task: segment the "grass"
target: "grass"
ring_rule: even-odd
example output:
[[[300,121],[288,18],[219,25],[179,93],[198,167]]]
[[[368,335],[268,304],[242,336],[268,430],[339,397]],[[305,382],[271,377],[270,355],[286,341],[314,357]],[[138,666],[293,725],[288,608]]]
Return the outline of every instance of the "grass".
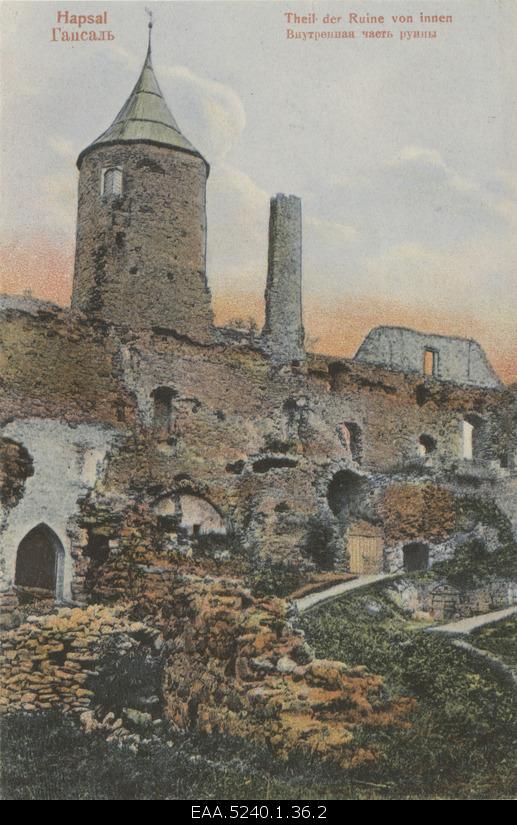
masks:
[[[170,731],[140,745],[138,752],[108,744],[101,733],[86,735],[75,721],[54,713],[22,714],[5,718],[2,723],[1,784],[3,799],[54,800],[287,799],[395,800],[402,799],[513,799],[517,792],[515,750],[517,707],[515,694],[482,662],[451,646],[450,640],[419,631],[418,625],[384,596],[380,585],[322,606],[302,619],[307,638],[320,657],[341,659],[352,665],[365,664],[371,672],[383,674],[387,693],[411,695],[418,699],[410,729],[357,730],[358,744],[378,748],[379,760],[347,772],[292,753],[289,762],[280,762],[270,750],[220,736],[201,736],[193,732],[183,735]],[[468,639],[506,657],[515,655],[515,617],[482,629]]]
[[[499,621],[493,624],[478,628],[469,635],[469,642],[475,646],[489,651],[498,657],[508,665],[513,668],[517,668],[517,614],[507,619]]]
[[[517,791],[515,749],[517,710],[516,695],[486,665],[452,646],[449,640],[417,631],[404,614],[382,595],[382,587],[371,592],[351,595],[315,611],[303,618],[303,627],[318,656],[341,659],[351,664],[364,664],[372,671],[384,676],[387,690],[416,697],[418,705],[409,730],[376,734],[381,756],[377,764],[357,772],[354,777],[389,786],[389,799],[513,799]]]
[[[269,750],[219,736],[180,735],[169,732],[168,737],[141,745],[137,754],[128,748],[107,744],[101,733],[86,735],[74,720],[54,713],[8,716],[2,723],[1,787],[3,800],[162,800],[184,799],[201,800],[218,799],[253,800],[365,799],[376,798],[375,789],[354,781],[338,770],[295,754],[290,762],[279,762]]]

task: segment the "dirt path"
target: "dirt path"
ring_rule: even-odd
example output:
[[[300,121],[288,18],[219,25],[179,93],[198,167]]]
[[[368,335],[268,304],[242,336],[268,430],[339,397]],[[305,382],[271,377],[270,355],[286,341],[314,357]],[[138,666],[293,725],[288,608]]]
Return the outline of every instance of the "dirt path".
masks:
[[[426,632],[435,632],[455,634],[467,634],[479,627],[501,620],[517,613],[517,604],[508,608],[487,613],[460,620],[443,625],[426,628]]]
[[[368,586],[372,584],[380,581],[392,579],[400,574],[377,574],[359,576],[355,579],[335,585],[320,592],[314,593],[294,601],[299,613],[304,613],[323,603],[332,601],[345,593],[351,592]]]

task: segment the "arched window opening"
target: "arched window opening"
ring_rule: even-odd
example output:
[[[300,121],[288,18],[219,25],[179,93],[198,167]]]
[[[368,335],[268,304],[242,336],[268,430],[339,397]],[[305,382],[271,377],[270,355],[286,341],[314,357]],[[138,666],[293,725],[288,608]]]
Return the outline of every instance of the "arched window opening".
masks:
[[[362,453],[362,434],[360,426],[354,422],[342,422],[338,427],[338,433],[340,440],[343,445],[350,453],[353,460],[359,463],[361,461]]]
[[[202,497],[190,494],[181,494],[180,499],[181,521],[180,525],[192,537],[197,537],[208,534],[226,535],[226,527],[224,519],[214,506]]]
[[[105,197],[114,197],[122,195],[123,179],[122,169],[118,167],[113,167],[103,170],[102,183],[102,195]]]
[[[403,566],[405,571],[409,573],[425,571],[428,569],[429,559],[429,551],[428,546],[422,543],[416,542],[406,545],[403,549]]]
[[[19,545],[16,558],[15,585],[20,587],[37,589],[51,592],[57,596],[61,596],[62,588],[64,553],[64,549],[57,535],[46,524],[40,524],[29,532],[22,540]]]
[[[431,454],[436,451],[437,444],[434,438],[426,434],[422,434],[419,438],[418,447],[418,452],[420,456],[425,457]]]
[[[156,434],[160,439],[167,440],[170,438],[173,430],[173,400],[178,394],[172,389],[168,387],[163,386],[156,389],[151,393],[154,405],[153,412],[153,428]]]
[[[429,347],[424,349],[423,366],[423,372],[425,376],[435,377],[438,375],[439,363],[439,354],[437,350]]]

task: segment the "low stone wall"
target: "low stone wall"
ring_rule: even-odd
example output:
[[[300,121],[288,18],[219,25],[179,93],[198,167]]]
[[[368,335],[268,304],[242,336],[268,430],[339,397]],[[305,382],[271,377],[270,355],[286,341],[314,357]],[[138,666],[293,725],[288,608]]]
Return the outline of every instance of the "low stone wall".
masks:
[[[415,613],[427,613],[432,618],[440,621],[444,620],[459,619],[508,607],[517,602],[517,583],[506,579],[497,578],[486,582],[482,586],[462,589],[456,588],[444,580],[426,579],[418,581],[409,579],[399,579],[391,583],[386,589],[386,593],[401,607]]]
[[[91,606],[85,609],[62,608],[51,614],[31,617],[17,628],[4,634],[0,659],[0,710],[5,712],[51,710],[82,713],[90,708],[95,699],[93,687],[100,674],[98,668],[109,640],[111,649],[121,656],[152,640],[156,632],[141,623],[129,621],[124,607],[108,608],[101,606]]]

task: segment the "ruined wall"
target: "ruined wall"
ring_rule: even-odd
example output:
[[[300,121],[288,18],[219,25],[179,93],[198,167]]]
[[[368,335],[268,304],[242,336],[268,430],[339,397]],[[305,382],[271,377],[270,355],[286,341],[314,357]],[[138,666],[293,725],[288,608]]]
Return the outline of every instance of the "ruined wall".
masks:
[[[351,668],[341,662],[315,659],[304,641],[303,632],[294,630],[286,618],[286,604],[278,599],[255,601],[237,580],[182,575],[173,579],[167,598],[152,600],[155,615],[144,623],[129,619],[136,605],[124,604],[115,608],[59,609],[54,614],[33,616],[5,635],[0,664],[0,712],[55,710],[78,714],[87,730],[104,729],[110,741],[131,733],[122,724],[152,724],[153,716],[161,712],[178,729],[225,734],[272,746],[283,757],[294,748],[309,755],[315,753],[347,767],[375,759],[376,751],[363,745],[361,733],[366,729],[404,724],[415,703],[406,698],[387,699],[381,678],[368,673],[363,666]],[[130,683],[114,688],[111,680],[125,674]],[[157,680],[149,678],[148,670],[156,670]],[[123,707],[130,699],[135,707]]]
[[[34,471],[33,461],[29,453],[24,446],[9,438],[1,437],[0,443],[0,512],[7,510],[18,502],[22,496],[27,478],[33,475]]]
[[[203,159],[188,153],[145,144],[97,147],[85,156],[80,169],[75,272],[72,305],[95,317],[134,329],[145,327],[164,327],[198,340],[209,340],[212,321],[210,297],[206,279],[206,188],[207,166]],[[102,197],[103,170],[110,167],[121,168],[123,176],[122,194],[111,197]]]
[[[404,328],[383,326],[375,328],[366,337],[355,356],[357,360],[382,365],[401,371],[423,373],[424,365],[424,354],[427,349],[436,354],[434,377],[441,380],[487,387],[499,387],[500,382],[479,344],[472,340],[446,336],[427,334]]]
[[[53,504],[46,492],[53,483],[52,462],[41,453],[38,443],[55,441],[71,469],[59,470],[63,483],[74,482],[57,497],[63,506],[56,530],[71,556],[70,592],[75,599],[112,601],[139,587],[145,568],[208,562],[205,550],[210,538],[199,521],[199,537],[194,541],[195,518],[181,520],[181,497],[199,504],[192,512],[214,507],[219,542],[212,552],[232,572],[263,568],[269,562],[293,566],[302,573],[315,566],[347,570],[347,537],[356,522],[370,523],[384,538],[388,567],[398,569],[405,541],[429,539],[432,559],[449,558],[460,538],[439,501],[425,491],[439,487],[444,501],[471,493],[495,501],[512,516],[512,430],[511,395],[507,390],[462,387],[358,362],[311,356],[302,366],[273,365],[260,351],[241,345],[202,346],[161,331],[130,332],[107,330],[64,316],[9,313],[7,377],[2,403],[13,421],[7,425],[6,437],[28,445],[40,456],[34,472],[47,472],[37,492],[31,477],[24,482],[29,495],[8,511],[10,523],[30,526],[21,514],[43,509]],[[462,459],[462,421],[469,412],[479,417],[484,435],[474,461]],[[348,473],[356,489],[349,503],[331,504],[329,492],[337,476]],[[436,447],[428,456],[419,455],[421,433],[432,436]],[[383,508],[383,496],[395,485],[397,506]],[[32,359],[33,342],[41,349],[36,370]],[[438,522],[449,531],[446,537],[435,535]],[[90,476],[87,482],[81,462],[87,456]],[[148,547],[159,548],[159,557],[149,560]],[[71,330],[73,357],[68,355],[67,330]],[[18,534],[10,544],[11,571]],[[50,369],[45,369],[45,351],[51,353]],[[23,408],[29,420],[17,420]],[[27,371],[36,387],[28,386]]]
[[[288,363],[294,360],[301,360],[304,356],[304,335],[302,309],[302,234],[301,201],[298,197],[279,194],[271,199],[269,230],[268,270],[265,297],[265,324],[263,332],[264,341],[274,362],[279,363]]]
[[[343,360],[329,363],[331,393],[339,397],[342,406],[361,427],[363,433],[362,444],[362,466],[389,472],[417,470],[434,467],[438,471],[446,467],[457,476],[479,473],[480,477],[497,481],[504,477],[506,468],[510,470],[514,439],[507,421],[508,412],[512,404],[512,395],[508,390],[460,386],[430,378],[423,381],[422,377],[364,363]],[[472,415],[479,420],[479,435],[473,460],[463,460],[463,420]],[[422,435],[430,436],[434,443],[434,449],[423,457],[419,450],[419,440]]]
[[[413,540],[423,536],[430,542],[439,542],[447,538],[456,528],[456,511],[454,494],[449,490],[429,482],[417,484],[405,483],[392,484],[383,494],[381,507],[385,536],[389,544]]]
[[[3,587],[7,589],[14,583],[17,551],[22,539],[34,528],[43,523],[55,534],[61,546],[62,559],[58,557],[57,596],[71,598],[73,571],[70,534],[73,516],[79,512],[79,500],[96,482],[101,475],[104,461],[116,433],[111,428],[84,424],[72,426],[52,419],[27,418],[10,423],[2,431],[2,436],[22,444],[32,458],[33,472],[26,482],[24,494],[20,501],[5,514],[0,524],[0,542],[2,549],[3,571]]]
[[[155,641],[159,633],[138,622],[129,621],[124,607],[111,608],[92,606],[84,610],[61,608],[55,613],[32,617],[15,629],[4,634],[0,659],[0,712],[55,710],[82,714],[103,699],[95,693],[97,682],[102,675],[98,669],[102,664],[105,651],[109,648],[112,662],[144,646],[152,655],[156,653]]]
[[[72,537],[80,500],[102,477],[106,455],[117,440],[124,441],[128,425],[134,425],[135,402],[120,381],[117,344],[106,330],[42,302],[5,298],[1,303],[2,379],[0,398],[0,433],[4,447],[0,454],[2,465],[0,472],[2,494],[0,510],[1,588],[9,592],[14,584],[17,552],[22,539],[33,529],[44,525],[51,535],[57,555],[56,593],[61,598],[71,598],[74,569],[72,557]],[[19,456],[24,457],[25,469],[12,461],[14,448]]]
[[[461,589],[450,585],[447,581],[426,578],[420,581],[404,579],[393,581],[385,591],[399,606],[414,613],[426,613],[435,620],[446,621],[465,618],[511,606],[517,602],[517,583],[508,579],[494,578],[480,585]]]
[[[12,418],[46,417],[58,419],[71,423],[96,423],[124,427],[134,423],[134,401],[120,382],[120,371],[118,367],[118,343],[103,325],[97,325],[60,308],[38,301],[3,296],[0,300],[0,425]]]
[[[308,754],[315,753],[349,767],[376,758],[373,751],[361,745],[359,732],[366,728],[401,725],[412,707],[412,700],[401,698],[391,701],[386,698],[380,677],[369,674],[363,667],[350,667],[340,662],[315,659],[305,643],[302,632],[293,630],[286,617],[286,604],[279,599],[255,601],[237,580],[187,577],[174,588],[168,612],[170,616],[164,630],[168,653],[164,686],[165,712],[181,729],[192,725],[202,732],[228,734],[271,745],[286,757],[294,749]]]

